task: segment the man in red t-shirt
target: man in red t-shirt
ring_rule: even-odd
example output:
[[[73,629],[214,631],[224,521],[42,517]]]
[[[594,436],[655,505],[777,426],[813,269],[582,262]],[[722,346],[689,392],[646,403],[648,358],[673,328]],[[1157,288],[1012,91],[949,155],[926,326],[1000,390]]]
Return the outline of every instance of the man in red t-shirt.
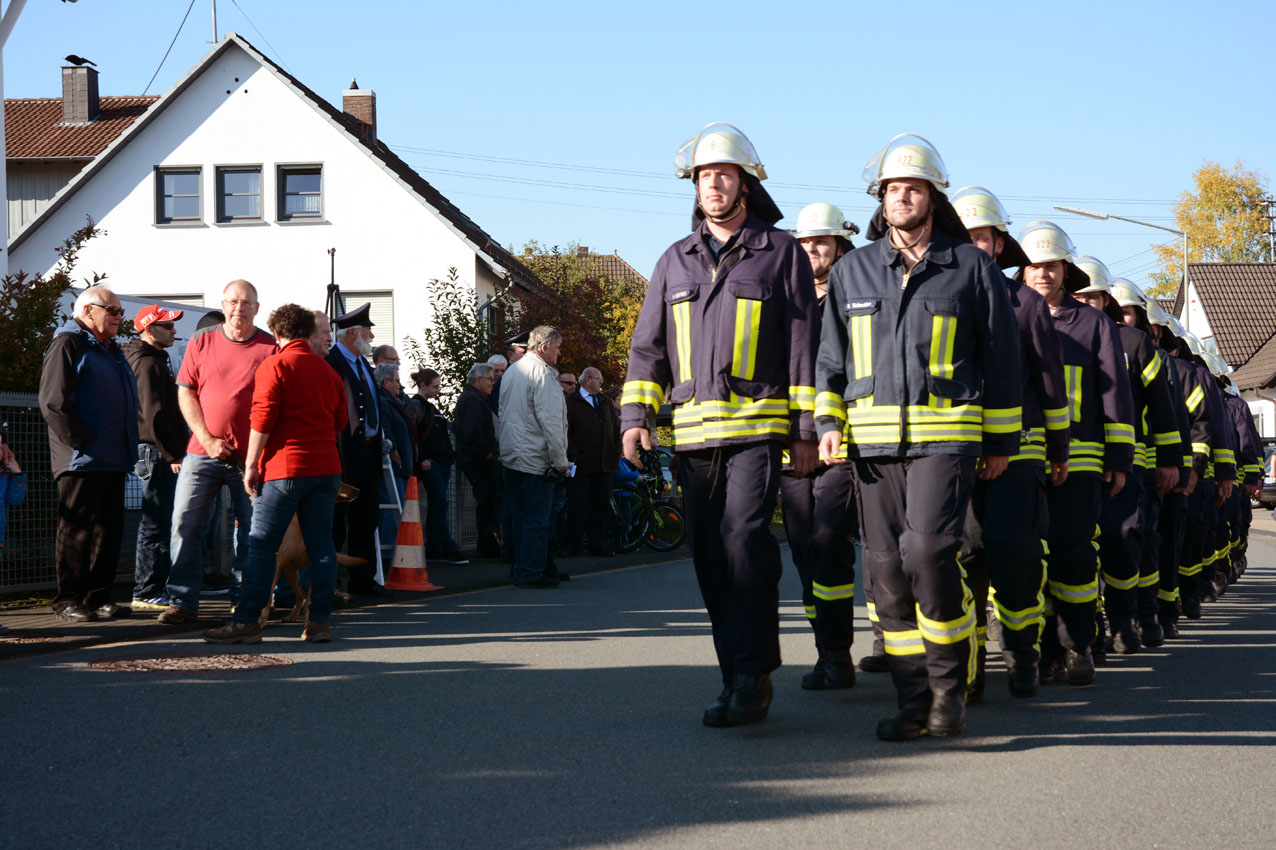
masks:
[[[181,623],[197,619],[199,595],[203,584],[201,541],[212,500],[223,485],[228,485],[237,521],[236,549],[232,575],[232,604],[236,601],[247,551],[253,505],[244,488],[242,472],[247,451],[255,373],[259,365],[278,350],[272,337],[253,324],[259,305],[256,288],[246,280],[235,280],[224,288],[222,305],[226,320],[220,327],[198,336],[189,343],[177,380],[179,405],[192,434],[176,485],[171,546],[172,567],[167,589],[172,605],[158,616],[161,623]]]

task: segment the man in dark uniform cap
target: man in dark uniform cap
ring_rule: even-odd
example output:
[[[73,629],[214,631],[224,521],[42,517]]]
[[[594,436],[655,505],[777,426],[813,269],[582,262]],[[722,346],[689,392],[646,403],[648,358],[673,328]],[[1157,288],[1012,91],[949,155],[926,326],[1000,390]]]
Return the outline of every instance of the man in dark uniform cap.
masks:
[[[506,341],[507,351],[506,357],[508,366],[512,365],[525,354],[527,350],[530,331],[526,331],[511,338]],[[499,415],[499,400],[501,385],[501,376],[498,376],[493,386],[492,392],[488,397],[488,402],[494,414]]]
[[[359,489],[359,495],[351,502],[337,504],[334,514],[333,537],[338,551],[345,545],[348,555],[365,560],[363,564],[349,567],[349,593],[365,595],[389,595],[374,582],[376,560],[374,533],[377,521],[379,484],[381,476],[381,438],[376,389],[371,370],[365,358],[371,354],[370,341],[374,338],[369,303],[334,319],[337,342],[327,355],[327,361],[343,380],[347,399],[348,425],[340,434],[339,447],[342,463],[342,480]]]

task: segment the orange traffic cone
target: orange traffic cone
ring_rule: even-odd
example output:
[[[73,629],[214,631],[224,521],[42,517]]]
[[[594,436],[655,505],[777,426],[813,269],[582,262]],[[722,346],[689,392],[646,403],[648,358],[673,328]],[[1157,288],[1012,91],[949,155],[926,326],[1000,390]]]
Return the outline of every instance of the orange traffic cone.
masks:
[[[394,590],[417,591],[433,591],[444,589],[430,582],[425,564],[424,539],[419,513],[418,485],[415,476],[408,480],[402,517],[398,530],[394,555],[384,586]]]

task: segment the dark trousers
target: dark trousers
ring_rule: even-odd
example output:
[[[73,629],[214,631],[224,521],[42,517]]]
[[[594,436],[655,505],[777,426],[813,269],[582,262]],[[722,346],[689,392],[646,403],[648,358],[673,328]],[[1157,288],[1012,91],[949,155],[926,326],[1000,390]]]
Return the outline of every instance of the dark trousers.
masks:
[[[804,611],[815,633],[815,643],[819,650],[841,650],[850,648],[853,639],[855,550],[853,537],[857,528],[853,467],[848,463],[828,467],[801,479],[786,475],[780,477],[781,508],[784,526],[792,557],[802,584]]]
[[[378,437],[366,441],[361,471],[357,476],[342,475],[342,481],[359,488],[359,494],[353,501],[336,504],[333,516],[333,541],[338,552],[344,550],[353,558],[363,559],[364,563],[348,566],[349,578],[348,590],[352,593],[369,591],[375,583],[377,556],[374,537],[379,516],[380,484],[384,474],[381,465],[381,441]]]
[[[715,648],[724,683],[730,684],[735,673],[764,674],[780,667],[778,589],[781,566],[779,546],[769,527],[779,486],[780,445],[771,442],[678,453],[678,474],[684,497],[684,511],[697,578],[711,624]]]
[[[1144,542],[1144,484],[1146,469],[1135,468],[1127,476],[1121,491],[1114,496],[1110,495],[1108,485],[1102,488],[1102,501],[1099,524],[1100,528],[1099,553],[1104,590],[1104,610],[1107,616],[1110,633],[1114,635],[1138,616],[1137,589],[1141,570]]]
[[[1157,593],[1159,584],[1162,543],[1163,539],[1159,529],[1164,497],[1156,488],[1156,468],[1149,468],[1144,475],[1143,527],[1143,550],[1140,565],[1137,594],[1137,615],[1140,622],[1151,624],[1156,621],[1158,610]]]
[[[980,648],[985,642],[989,585],[995,588],[994,602],[1002,629],[1001,648],[1008,667],[1030,667],[1039,660],[1039,644],[1044,623],[1043,589],[1045,578],[1043,542],[1049,530],[1045,472],[1042,466],[1021,462],[1010,465],[999,478],[989,481],[978,481],[975,485],[965,523],[960,562],[973,595]]]
[[[881,656],[885,654],[885,644],[880,619],[877,614],[874,585],[871,564],[866,560],[862,563],[861,570],[862,582],[866,603],[867,615],[873,634],[873,640],[872,655]]]
[[[514,555],[512,574],[517,583],[532,583],[546,575],[552,576],[557,573],[548,553],[554,481],[545,475],[525,472],[506,467],[504,471],[512,531],[509,543]]]
[[[565,543],[567,548],[577,548],[587,540],[591,549],[604,546],[604,539],[609,511],[609,495],[614,472],[583,472],[579,471],[567,482],[568,515],[569,519]]]
[[[154,444],[142,443],[139,447],[139,459],[135,469],[142,484],[141,513],[137,529],[133,599],[151,599],[165,595],[171,567],[170,547],[172,519],[177,477]]]
[[[77,604],[93,610],[110,601],[110,592],[117,573],[124,521],[124,491],[126,472],[67,472],[57,478],[58,500],[58,519],[55,543],[55,560],[58,588],[52,605],[55,609]]]
[[[1098,477],[1070,475],[1062,486],[1049,488],[1048,499],[1049,523],[1047,565],[1047,586],[1050,605],[1043,637],[1043,655],[1048,661],[1058,656],[1058,645],[1083,653],[1093,644],[1097,633],[1098,561],[1096,534],[1101,507],[1101,488],[1107,485]]]
[[[972,595],[964,582],[957,557],[962,541],[965,518],[975,480],[976,458],[967,456],[939,455],[896,461],[856,461],[855,466],[859,497],[860,522],[866,571],[872,571],[877,614],[881,622],[886,652],[901,709],[930,703],[932,692],[965,694],[976,656],[975,618]]]
[[[1157,592],[1158,610],[1158,619],[1162,624],[1177,623],[1179,617],[1178,602],[1180,598],[1179,581],[1179,565],[1181,561],[1187,526],[1187,504],[1190,498],[1182,493],[1170,492],[1163,497],[1158,529],[1161,540],[1161,550],[1159,560],[1159,580]]]
[[[467,457],[459,460],[460,469],[470,484],[476,504],[476,526],[479,550],[482,554],[492,556],[496,554],[487,549],[500,538],[502,506],[501,464],[495,457],[487,460]]]
[[[1213,479],[1201,479],[1186,501],[1186,518],[1184,538],[1178,565],[1180,598],[1186,601],[1199,602],[1201,595],[1201,577],[1206,560],[1213,558],[1214,543],[1213,528],[1214,524],[1216,491]]]

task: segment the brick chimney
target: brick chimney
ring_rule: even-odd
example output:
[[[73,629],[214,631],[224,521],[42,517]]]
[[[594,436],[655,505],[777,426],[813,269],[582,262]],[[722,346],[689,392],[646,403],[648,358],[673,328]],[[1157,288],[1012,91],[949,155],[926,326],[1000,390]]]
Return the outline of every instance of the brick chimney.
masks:
[[[99,102],[98,73],[94,68],[86,66],[62,66],[62,124],[87,124],[97,119],[100,111]]]
[[[363,90],[358,88],[356,79],[352,79],[349,90],[343,91],[343,112],[354,119],[357,135],[366,142],[376,142],[376,96],[374,90]]]

